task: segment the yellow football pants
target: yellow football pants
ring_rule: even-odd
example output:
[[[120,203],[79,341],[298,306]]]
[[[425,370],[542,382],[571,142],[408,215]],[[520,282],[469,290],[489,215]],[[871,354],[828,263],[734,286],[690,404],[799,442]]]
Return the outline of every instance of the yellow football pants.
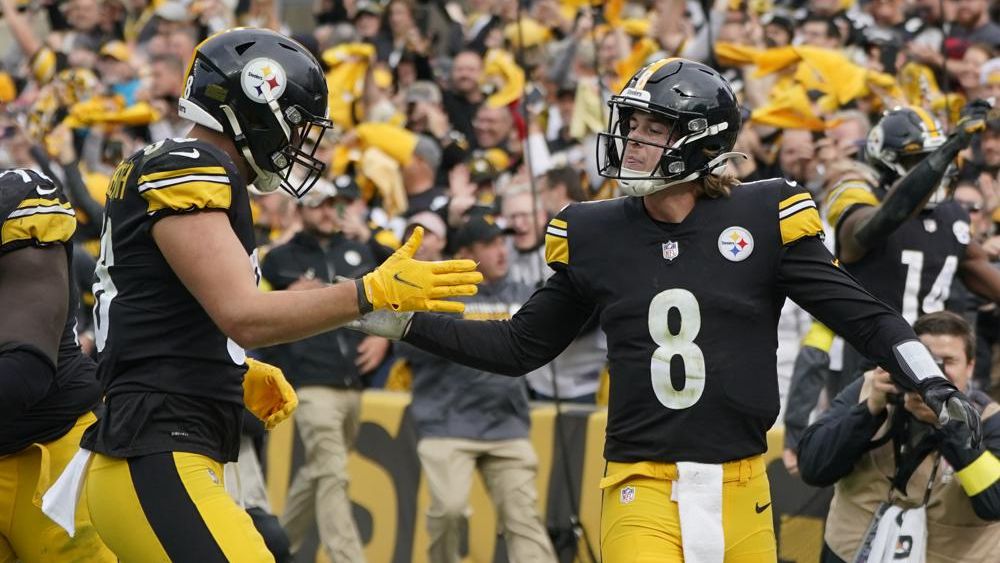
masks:
[[[627,463],[609,462],[602,482],[603,498],[601,529],[601,550],[603,563],[667,563],[684,561],[678,505],[671,498],[673,483],[678,477],[676,464],[653,462]],[[776,561],[776,542],[773,529],[770,493],[765,464],[760,456],[723,464],[722,510],[726,563],[763,563]]]
[[[115,556],[104,546],[91,523],[86,507],[86,496],[82,498],[76,514],[76,535],[71,539],[64,530],[41,512],[41,496],[58,477],[76,452],[84,430],[97,419],[89,412],[80,417],[72,429],[60,438],[44,444],[35,444],[17,453],[0,457],[0,563],[6,563],[18,560],[26,563],[99,562],[116,562]]]
[[[94,454],[87,474],[86,487],[92,520],[101,537],[122,563],[199,562],[273,563],[274,559],[248,515],[227,493],[224,487],[222,464],[202,455],[178,452],[164,453],[121,459]]]

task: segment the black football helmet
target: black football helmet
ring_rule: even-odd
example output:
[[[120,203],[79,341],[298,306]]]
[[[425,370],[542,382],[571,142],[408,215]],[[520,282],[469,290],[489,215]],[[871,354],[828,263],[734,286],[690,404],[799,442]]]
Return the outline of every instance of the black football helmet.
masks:
[[[882,117],[869,133],[866,143],[865,154],[870,164],[880,173],[885,184],[891,184],[894,180],[903,176],[927,155],[945,142],[946,138],[940,125],[925,109],[913,106],[897,106],[883,113]]]
[[[230,137],[256,174],[254,184],[258,190],[268,192],[280,187],[296,197],[304,195],[322,174],[326,165],[313,156],[326,129],[333,127],[328,118],[328,91],[322,68],[313,55],[299,43],[271,30],[250,28],[235,28],[211,36],[196,48],[185,78],[184,92],[179,102],[179,115],[198,124],[223,133]],[[303,148],[307,142],[313,147],[308,150]]]
[[[734,145],[741,126],[741,111],[732,87],[717,71],[703,64],[680,58],[668,58],[654,62],[640,69],[628,82],[620,93],[611,97],[608,103],[611,109],[606,133],[599,133],[597,153],[600,175],[617,179],[623,192],[632,196],[644,196],[673,185],[699,178],[722,167],[728,159],[739,154],[730,152]],[[667,143],[663,145],[629,138],[631,118],[636,111],[652,114],[655,119],[664,123],[670,132]],[[626,145],[630,142],[655,146],[662,150],[659,165],[649,172],[629,170],[622,165]]]

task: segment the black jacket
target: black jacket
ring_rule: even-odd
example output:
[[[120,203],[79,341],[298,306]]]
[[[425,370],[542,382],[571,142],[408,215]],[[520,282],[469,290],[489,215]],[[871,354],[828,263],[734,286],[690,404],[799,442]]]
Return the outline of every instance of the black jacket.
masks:
[[[368,245],[351,240],[339,234],[332,237],[325,250],[313,235],[301,231],[285,244],[275,247],[266,255],[262,264],[262,276],[275,290],[282,290],[303,276],[312,276],[323,282],[332,283],[344,278],[357,278],[374,268],[375,262]],[[354,363],[357,356],[357,347],[363,337],[360,333],[344,329],[337,329],[296,342],[268,348],[262,351],[263,359],[280,367],[293,386],[326,385],[342,388],[363,388],[362,377]]]

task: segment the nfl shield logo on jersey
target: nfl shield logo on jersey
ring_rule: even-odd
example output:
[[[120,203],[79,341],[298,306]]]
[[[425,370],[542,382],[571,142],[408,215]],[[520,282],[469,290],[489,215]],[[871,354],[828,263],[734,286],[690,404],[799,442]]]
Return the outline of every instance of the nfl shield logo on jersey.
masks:
[[[664,259],[671,261],[677,257],[679,253],[679,243],[674,241],[670,241],[662,244],[662,254]]]

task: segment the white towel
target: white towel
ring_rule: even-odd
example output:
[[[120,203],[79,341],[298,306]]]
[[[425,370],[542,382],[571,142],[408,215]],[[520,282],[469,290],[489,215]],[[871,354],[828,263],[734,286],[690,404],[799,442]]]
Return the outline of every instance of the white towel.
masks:
[[[678,503],[683,551],[685,563],[723,563],[725,547],[722,513],[722,499],[723,469],[721,465],[686,462],[678,462],[678,480],[673,484],[674,496]]]
[[[75,516],[81,493],[86,472],[92,452],[81,447],[67,465],[58,478],[44,494],[42,500],[42,511],[67,532],[70,537],[75,536]]]

